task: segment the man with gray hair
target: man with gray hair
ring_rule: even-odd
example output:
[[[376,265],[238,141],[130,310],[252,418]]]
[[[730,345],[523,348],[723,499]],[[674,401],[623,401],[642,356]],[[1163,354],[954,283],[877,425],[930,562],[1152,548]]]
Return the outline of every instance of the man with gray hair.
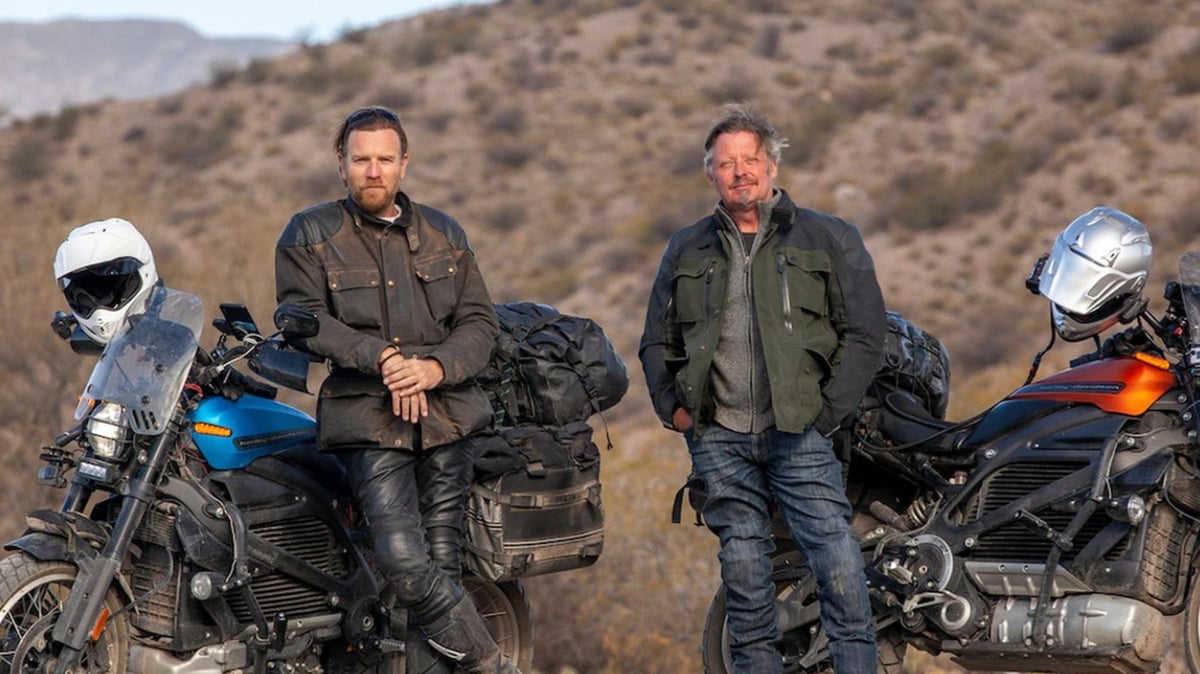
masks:
[[[728,105],[705,139],[704,169],[719,198],[714,212],[671,236],[654,281],[639,351],[654,408],[665,426],[685,435],[695,473],[705,485],[704,522],[720,539],[721,576],[727,592],[727,625],[733,671],[744,674],[782,672],[772,574],[771,505],[776,505],[817,580],[822,623],[828,636],[830,656],[837,674],[874,674],[877,653],[860,548],[850,525],[851,508],[843,488],[842,469],[830,438],[854,412],[879,364],[885,331],[885,311],[872,260],[857,229],[843,219],[797,206],[785,191],[774,186],[781,151],[787,145],[765,117],[746,104]]]

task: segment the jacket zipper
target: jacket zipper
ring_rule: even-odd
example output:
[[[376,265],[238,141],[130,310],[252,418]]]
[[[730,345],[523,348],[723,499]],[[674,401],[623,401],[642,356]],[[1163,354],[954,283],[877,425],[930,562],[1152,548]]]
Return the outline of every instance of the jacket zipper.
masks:
[[[388,272],[385,262],[388,258],[385,246],[385,242],[390,234],[385,228],[382,236],[377,239],[380,253],[380,263],[381,277],[379,281],[382,298],[383,338],[395,348],[399,349],[399,345],[395,338],[391,333],[391,327],[389,305],[387,288]]]
[[[784,326],[786,331],[790,337],[793,333],[793,327],[791,313],[790,293],[787,281],[786,268],[786,257],[782,252],[777,255],[777,268],[780,278],[783,309]]]
[[[745,257],[744,272],[744,281],[745,303],[748,309],[748,315],[746,323],[748,351],[752,361],[756,352],[755,343],[755,318],[754,299],[752,285],[752,263],[754,251],[753,245]],[[758,406],[755,393],[757,384],[755,380],[757,369],[752,363],[749,369],[749,391],[750,399],[749,418],[750,430],[753,434],[759,430],[755,427],[756,413]]]
[[[712,262],[706,274],[705,299],[705,311],[711,313],[712,306],[712,285],[715,274],[716,263]]]

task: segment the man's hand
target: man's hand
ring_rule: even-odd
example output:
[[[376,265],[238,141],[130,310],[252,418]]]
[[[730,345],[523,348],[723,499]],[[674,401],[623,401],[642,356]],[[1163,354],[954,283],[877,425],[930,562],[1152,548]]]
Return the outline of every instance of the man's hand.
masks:
[[[384,361],[381,368],[384,383],[392,393],[393,413],[407,421],[416,422],[422,417],[428,416],[428,406],[425,392],[436,387],[444,380],[445,374],[441,364],[434,358],[414,358],[393,357]]]
[[[672,424],[675,430],[680,432],[684,432],[691,428],[694,422],[692,415],[687,410],[682,407],[677,407],[672,415]]]
[[[399,416],[404,420],[415,424],[423,417],[428,416],[428,407],[426,394],[421,392],[411,396],[401,396],[393,391],[392,396],[393,414]]]

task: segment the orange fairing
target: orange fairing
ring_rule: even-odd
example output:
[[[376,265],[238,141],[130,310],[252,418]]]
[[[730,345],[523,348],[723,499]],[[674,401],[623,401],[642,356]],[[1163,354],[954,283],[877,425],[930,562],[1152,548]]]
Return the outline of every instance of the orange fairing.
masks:
[[[1177,384],[1172,372],[1158,364],[1150,364],[1134,358],[1117,358],[1093,362],[1055,374],[1040,381],[1020,388],[1011,395],[1010,399],[1051,400],[1092,404],[1108,412],[1135,416],[1143,414],[1155,401]]]

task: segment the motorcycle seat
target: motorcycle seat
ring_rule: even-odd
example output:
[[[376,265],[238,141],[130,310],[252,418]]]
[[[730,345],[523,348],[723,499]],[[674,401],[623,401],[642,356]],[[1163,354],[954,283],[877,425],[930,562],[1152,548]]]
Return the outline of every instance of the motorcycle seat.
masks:
[[[278,458],[292,465],[302,468],[307,472],[317,477],[333,491],[339,493],[346,493],[348,489],[348,483],[345,465],[339,457],[333,454],[322,452],[309,445],[302,445],[285,450],[274,455]]]
[[[948,453],[956,451],[960,434],[953,431],[960,424],[933,417],[920,402],[911,396],[893,393],[884,396],[880,401],[879,414],[879,430],[896,445],[908,448],[919,448],[925,451],[940,453]]]

